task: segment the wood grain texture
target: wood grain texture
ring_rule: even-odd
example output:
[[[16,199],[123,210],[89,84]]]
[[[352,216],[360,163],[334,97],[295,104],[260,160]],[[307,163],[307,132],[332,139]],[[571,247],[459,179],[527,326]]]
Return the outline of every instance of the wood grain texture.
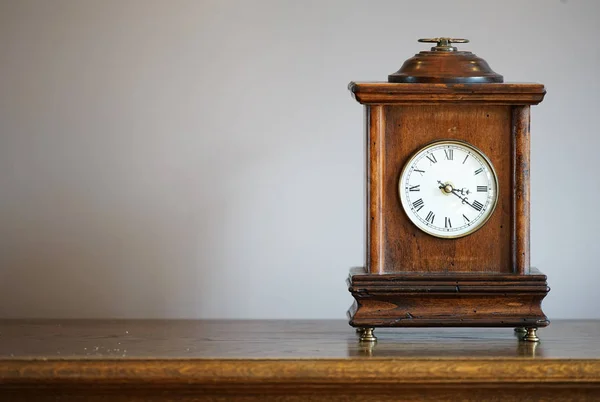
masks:
[[[348,87],[356,100],[363,104],[396,105],[439,104],[448,103],[471,104],[504,105],[534,105],[539,103],[544,99],[545,89],[543,85],[534,83],[498,83],[476,84],[423,84],[401,83],[369,82],[351,82]]]
[[[549,291],[545,276],[534,268],[529,275],[474,273],[401,273],[382,275],[370,275],[363,269],[353,269],[347,281],[349,290],[356,301],[348,312],[350,325],[358,327],[415,327],[438,326],[546,327],[549,323],[541,308],[542,301]]]
[[[529,133],[530,119],[530,106],[514,106],[512,109],[512,137],[513,173],[514,177],[513,182],[513,227],[512,232],[513,254],[513,264],[515,272],[521,274],[527,274],[530,269],[530,137]]]
[[[384,252],[383,248],[384,240],[382,213],[384,209],[384,201],[382,180],[385,176],[385,151],[386,147],[385,140],[385,116],[383,106],[374,105],[367,108],[368,123],[367,136],[367,153],[368,157],[367,166],[367,197],[366,204],[368,209],[367,216],[367,231],[370,235],[367,239],[367,267],[371,273],[384,273]]]
[[[352,359],[369,360],[369,356],[385,358],[436,359],[445,358],[458,360],[471,358],[490,359],[521,357],[512,329],[498,328],[383,328],[375,330],[380,340],[372,354],[364,354],[353,330],[345,320],[1,320],[0,325],[0,359],[2,363],[10,361],[111,361],[115,362],[159,360],[241,360],[266,359],[273,360],[336,359]],[[542,341],[537,348],[536,357],[546,359],[600,359],[600,320],[555,320],[552,325],[539,331]]]
[[[541,332],[542,344],[517,342],[511,329],[377,329],[379,343],[371,346],[361,345],[347,323],[338,321],[50,321],[0,321],[0,401],[65,401],[123,401],[287,400],[412,400],[416,399],[486,401],[503,400],[597,400],[600,396],[600,321],[558,321]],[[126,357],[114,351],[122,345],[127,347]],[[100,347],[90,354],[86,349]]]
[[[512,194],[510,185],[512,181],[511,164],[511,108],[506,106],[466,105],[422,105],[418,106],[385,106],[386,121],[383,178],[380,183],[383,196],[383,208],[378,211],[384,235],[377,238],[382,241],[383,255],[380,262],[385,273],[413,271],[426,272],[512,272],[511,229]],[[401,205],[398,192],[398,181],[403,167],[414,152],[431,142],[439,139],[448,139],[465,141],[480,149],[491,161],[498,175],[498,204],[490,219],[480,230],[466,237],[451,240],[435,238],[423,232],[411,223]],[[374,244],[373,232],[368,236]]]

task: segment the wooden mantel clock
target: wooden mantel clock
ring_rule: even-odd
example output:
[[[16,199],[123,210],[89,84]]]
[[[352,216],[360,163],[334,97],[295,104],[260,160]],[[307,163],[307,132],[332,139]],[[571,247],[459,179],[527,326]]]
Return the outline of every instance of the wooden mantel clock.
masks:
[[[348,285],[355,302],[348,312],[350,325],[357,328],[363,342],[376,342],[373,330],[377,327],[512,327],[523,334],[522,340],[538,342],[537,328],[550,324],[540,306],[549,290],[545,275],[530,266],[530,106],[541,102],[545,94],[544,85],[527,83],[504,83],[502,76],[494,72],[484,60],[467,51],[459,51],[451,44],[469,42],[464,39],[436,38],[418,40],[437,43],[430,51],[424,51],[407,60],[397,72],[389,75],[388,82],[351,82],[349,89],[366,110],[366,224],[366,266],[350,270]]]

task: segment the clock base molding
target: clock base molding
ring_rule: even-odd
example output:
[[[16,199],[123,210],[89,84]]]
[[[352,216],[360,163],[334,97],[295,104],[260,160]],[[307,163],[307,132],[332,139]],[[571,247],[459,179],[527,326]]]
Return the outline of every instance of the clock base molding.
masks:
[[[386,274],[367,274],[364,268],[353,268],[346,283],[355,301],[348,312],[350,326],[367,328],[382,327],[514,327],[536,328],[548,326],[549,322],[541,308],[542,301],[549,291],[545,275],[533,267],[527,275],[478,273],[445,273],[435,274],[430,272]]]

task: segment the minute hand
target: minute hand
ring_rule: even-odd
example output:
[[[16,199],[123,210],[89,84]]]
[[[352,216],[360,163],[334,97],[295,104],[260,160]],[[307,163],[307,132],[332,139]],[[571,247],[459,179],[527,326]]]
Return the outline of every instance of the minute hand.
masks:
[[[473,209],[477,210],[477,208],[466,200],[468,199],[467,197],[463,197],[456,192],[459,190],[453,189],[452,192],[452,194],[456,195],[457,197],[461,199],[463,203],[468,205],[472,207]]]

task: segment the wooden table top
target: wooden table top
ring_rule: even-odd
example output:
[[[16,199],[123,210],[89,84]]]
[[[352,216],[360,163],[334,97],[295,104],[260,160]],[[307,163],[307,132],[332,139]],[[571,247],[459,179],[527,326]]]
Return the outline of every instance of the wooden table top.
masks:
[[[557,359],[600,359],[600,321],[555,321],[548,327],[537,331],[542,341],[538,344],[519,342],[511,328],[407,328],[397,329],[379,328],[375,330],[379,341],[372,347],[361,346],[353,329],[343,320],[264,320],[51,320],[0,320],[0,359],[13,361],[50,360],[79,360],[200,359],[337,359],[354,360],[378,358],[445,359]]]
[[[462,384],[507,385],[548,384],[558,388],[560,384],[575,383],[600,392],[600,321],[556,321],[538,332],[542,341],[538,344],[519,341],[510,328],[440,328],[376,329],[378,343],[371,347],[359,344],[357,335],[347,322],[334,320],[306,321],[137,320],[0,320],[0,387],[30,387],[35,386],[100,384],[137,387],[141,384],[159,384],[163,386],[228,387],[242,383],[246,393],[250,387],[280,384],[327,387],[331,386],[350,387],[379,385],[388,387]]]

